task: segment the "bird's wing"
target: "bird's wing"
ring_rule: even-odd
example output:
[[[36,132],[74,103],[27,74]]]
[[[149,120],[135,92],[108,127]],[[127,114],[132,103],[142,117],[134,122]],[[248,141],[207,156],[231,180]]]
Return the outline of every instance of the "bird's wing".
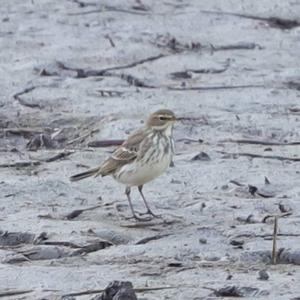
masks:
[[[142,143],[146,137],[144,130],[139,130],[129,136],[128,139],[124,141],[122,145],[117,148],[108,159],[104,161],[99,170],[95,176],[105,176],[110,174],[117,170],[120,167],[134,160],[137,156],[139,150]]]

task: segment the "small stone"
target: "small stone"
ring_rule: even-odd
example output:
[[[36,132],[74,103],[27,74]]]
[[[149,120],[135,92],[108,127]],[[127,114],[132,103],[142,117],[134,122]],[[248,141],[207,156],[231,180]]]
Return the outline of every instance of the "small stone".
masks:
[[[257,191],[258,190],[256,186],[249,185],[248,187],[249,189],[249,193],[254,196]]]
[[[199,243],[203,244],[207,244],[207,239],[203,238],[200,238],[199,241]]]
[[[258,273],[258,279],[261,280],[265,280],[265,281],[269,279],[269,275],[266,270],[260,270]]]
[[[194,161],[198,160],[205,161],[210,161],[211,159],[208,154],[205,153],[205,152],[201,152],[195,156],[190,160]]]
[[[97,300],[137,300],[137,297],[133,288],[133,286],[131,282],[125,281],[113,281],[107,286],[102,294],[97,296],[92,299]]]
[[[214,255],[205,257],[206,260],[212,262],[220,261],[221,258],[217,256],[212,256]]]
[[[171,262],[167,264],[169,265],[167,266],[172,267],[182,267],[183,264],[180,262]]]
[[[175,184],[181,184],[181,181],[173,179],[172,179],[170,183]]]
[[[226,184],[224,185],[222,185],[221,188],[222,190],[226,190],[230,187]]]
[[[245,241],[241,240],[234,239],[230,241],[230,244],[234,246],[241,246],[245,243],[243,242]]]

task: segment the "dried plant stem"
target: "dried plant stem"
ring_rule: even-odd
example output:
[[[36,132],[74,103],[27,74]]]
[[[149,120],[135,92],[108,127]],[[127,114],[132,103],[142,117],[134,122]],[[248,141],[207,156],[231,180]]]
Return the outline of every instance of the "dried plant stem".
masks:
[[[278,223],[278,216],[274,216],[274,226],[273,237],[272,254],[272,264],[276,264],[277,262],[277,239]]]

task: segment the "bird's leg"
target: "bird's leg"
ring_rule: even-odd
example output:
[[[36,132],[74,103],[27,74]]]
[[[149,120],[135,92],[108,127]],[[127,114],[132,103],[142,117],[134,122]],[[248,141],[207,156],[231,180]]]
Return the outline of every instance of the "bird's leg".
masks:
[[[162,216],[154,214],[150,208],[148,204],[142,191],[143,187],[143,185],[139,185],[141,186],[138,186],[138,189],[141,196],[147,209],[146,213],[141,213],[144,214],[149,214],[153,216],[154,217],[159,218]]]
[[[130,187],[126,187],[125,193],[127,197],[131,211],[133,216],[127,219],[129,219],[133,218],[139,221],[148,221],[151,219],[147,218],[142,218],[138,216],[137,215],[134,210],[133,207],[130,195],[131,189]]]

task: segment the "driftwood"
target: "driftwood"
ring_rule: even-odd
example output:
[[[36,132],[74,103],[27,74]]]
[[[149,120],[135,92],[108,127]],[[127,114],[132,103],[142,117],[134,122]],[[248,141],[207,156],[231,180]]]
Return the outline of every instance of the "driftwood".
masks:
[[[105,241],[99,240],[95,240],[97,241],[90,242],[83,246],[68,242],[64,241],[43,241],[37,245],[33,245],[24,247],[16,251],[16,253],[8,255],[3,261],[3,262],[11,264],[16,263],[27,261],[47,260],[54,259],[58,259],[66,257],[71,257],[84,255],[93,252],[104,249],[113,245],[112,243]]]
[[[2,247],[17,246],[21,244],[30,244],[34,242],[35,235],[30,233],[24,232],[4,232],[0,231],[0,246]]]

